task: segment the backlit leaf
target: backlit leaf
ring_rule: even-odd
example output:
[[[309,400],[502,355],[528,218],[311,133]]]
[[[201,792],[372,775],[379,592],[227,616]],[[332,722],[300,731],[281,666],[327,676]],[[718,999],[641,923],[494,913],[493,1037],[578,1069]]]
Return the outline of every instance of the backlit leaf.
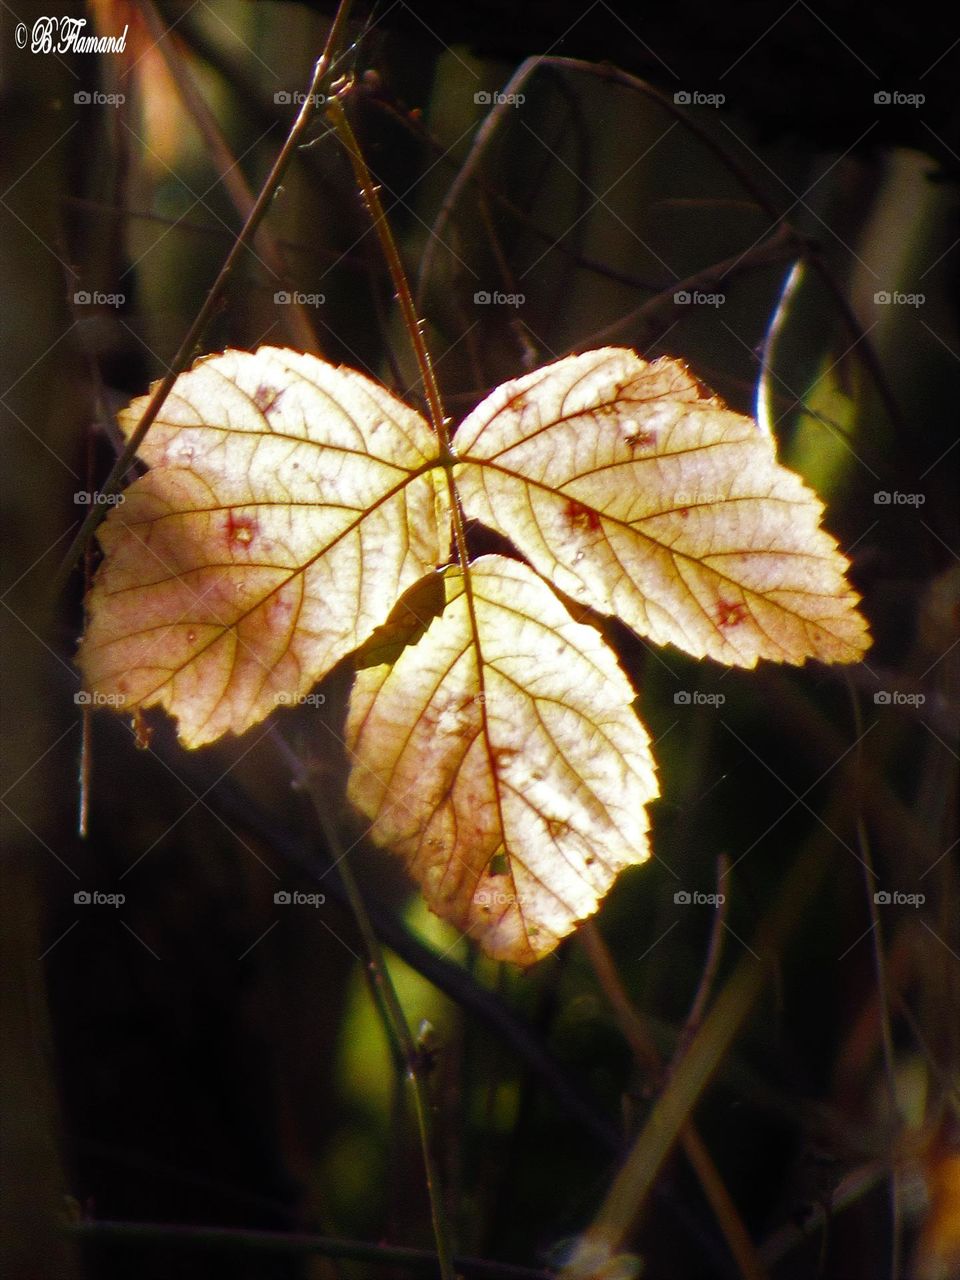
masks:
[[[140,452],[150,470],[132,484],[100,530],[104,558],[87,601],[88,625],[78,658],[92,698],[134,713],[157,704],[178,718],[180,740],[191,748],[249,728],[281,704],[295,702],[348,653],[358,670],[348,718],[351,802],[370,820],[373,839],[402,858],[435,911],[473,937],[492,955],[526,965],[546,954],[596,908],[621,869],[648,857],[646,804],[658,793],[647,736],[632,708],[635,693],[596,629],[573,621],[551,586],[601,612],[617,616],[643,636],[731,664],[752,666],[759,660],[856,662],[870,641],[836,543],[819,525],[823,507],[799,477],[777,463],[773,439],[702,389],[677,360],[646,363],[630,350],[606,349],[568,358],[496,389],[461,425],[450,456],[421,417],[367,377],[308,356],[267,348],[207,358],[180,377]],[[509,538],[530,564],[496,555],[452,567],[448,478],[452,475],[464,515]],[[121,418],[128,435],[144,412],[140,399]]]
[[[436,450],[436,441],[422,417],[364,375],[291,352],[263,347],[255,354],[232,351],[204,360],[180,377],[139,453],[151,469],[126,490],[124,502],[111,512],[98,534],[105,557],[87,603],[89,621],[78,659],[89,689],[127,711],[159,704],[178,718],[181,742],[193,748],[229,732],[242,733],[280,705],[305,694],[338,660],[361,644],[386,617],[402,591],[447,557],[449,533],[433,471],[419,474]],[[127,435],[134,429],[147,402],[135,400],[120,419]]]
[[[774,442],[749,419],[729,410],[700,387],[680,362],[665,358],[649,364],[627,349],[607,348],[567,358],[499,387],[469,415],[456,434],[457,485],[466,513],[509,537],[536,568],[562,591],[606,614],[616,615],[642,636],[730,664],[752,667],[760,657],[799,664],[810,656],[826,662],[857,662],[870,641],[845,574],[848,565],[832,538],[818,526],[823,506],[797,476],[776,462]]]
[[[446,571],[446,606],[417,645],[404,650],[395,663],[360,670],[351,699],[347,737],[354,761],[349,783],[350,800],[373,821],[373,839],[401,856],[434,910],[477,939],[492,956],[527,964],[549,952],[581,920],[594,912],[620,870],[647,857],[645,804],[658,794],[647,735],[631,707],[634,692],[596,630],[573,621],[554,595],[525,565],[499,556],[483,556],[470,567],[474,618],[460,569]]]

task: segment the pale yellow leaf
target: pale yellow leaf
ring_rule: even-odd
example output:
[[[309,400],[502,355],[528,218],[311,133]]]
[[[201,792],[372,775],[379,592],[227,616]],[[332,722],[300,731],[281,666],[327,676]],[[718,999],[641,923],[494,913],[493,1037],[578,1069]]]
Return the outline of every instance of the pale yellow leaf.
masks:
[[[158,705],[177,717],[183,745],[196,747],[230,731],[239,735],[281,704],[294,702],[386,619],[400,593],[449,555],[449,526],[439,472],[427,469],[438,445],[423,417],[364,375],[289,351],[263,347],[254,354],[232,351],[201,360],[178,379],[139,453],[151,469],[131,485],[99,530],[104,559],[87,602],[88,624],[78,658],[89,693],[126,711]],[[142,416],[146,397],[127,408],[120,422],[128,435]]]
[[[455,476],[465,512],[510,538],[537,570],[562,591],[604,613],[618,616],[638,633],[658,643],[673,643],[693,655],[751,668],[760,657],[799,664],[810,656],[825,662],[857,662],[870,641],[845,573],[848,567],[833,538],[819,527],[823,506],[797,475],[777,464],[774,441],[751,420],[727,409],[700,387],[680,362],[665,358],[649,364],[628,349],[606,348],[570,357],[499,387],[466,418],[453,441],[460,461]]]
[[[92,698],[134,713],[157,704],[178,718],[181,742],[192,747],[251,728],[277,706],[298,701],[340,659],[352,652],[359,670],[349,710],[350,800],[371,820],[373,838],[403,858],[435,911],[474,937],[492,955],[527,965],[547,953],[597,907],[620,870],[647,857],[645,805],[658,793],[647,736],[632,709],[633,691],[596,629],[574,622],[548,583],[656,641],[748,667],[761,658],[854,662],[870,642],[835,541],[819,527],[822,505],[797,476],[778,464],[772,439],[704,391],[677,361],[647,364],[631,351],[607,349],[563,360],[499,388],[466,419],[448,455],[421,416],[366,377],[293,352],[264,348],[209,357],[181,376],[140,451],[149,471],[132,484],[100,530],[104,558],[87,601],[88,623],[78,659]],[[431,574],[450,557],[448,473],[452,469],[464,513],[511,539],[534,567],[497,555]],[[121,417],[128,435],[144,413],[145,397]]]
[[[346,736],[354,761],[349,783],[349,799],[373,822],[372,836],[402,858],[434,911],[472,936],[493,956],[527,965],[549,952],[582,920],[593,913],[621,869],[648,857],[646,804],[658,794],[647,734],[632,709],[633,690],[596,630],[573,621],[553,593],[524,564],[498,556],[483,556],[470,567],[473,613],[460,569],[445,571],[446,605],[416,645],[404,649],[395,662],[359,671],[351,700]]]

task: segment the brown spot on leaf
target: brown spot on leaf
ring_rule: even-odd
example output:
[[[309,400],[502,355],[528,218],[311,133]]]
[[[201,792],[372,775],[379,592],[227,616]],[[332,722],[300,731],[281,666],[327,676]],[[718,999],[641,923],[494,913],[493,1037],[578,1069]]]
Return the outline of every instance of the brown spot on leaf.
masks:
[[[278,401],[283,392],[283,388],[277,388],[261,382],[257,388],[253,397],[254,402],[264,415],[268,415],[275,408]]]
[[[282,630],[287,627],[294,610],[294,601],[288,593],[276,592],[269,597],[266,607],[267,626],[272,630]]]
[[[256,517],[248,515],[237,515],[232,511],[228,511],[225,529],[227,543],[231,550],[239,546],[250,547],[259,532],[259,524]]]
[[[592,532],[600,531],[601,525],[600,517],[598,512],[573,499],[568,499],[564,507],[564,514],[568,522],[575,527]]]
[[[732,627],[742,623],[746,620],[748,611],[745,602],[733,602],[720,599],[717,604],[716,612],[717,624],[722,628]]]
[[[632,451],[639,449],[652,449],[656,445],[657,435],[654,430],[645,428],[632,428],[624,434],[624,441]]]

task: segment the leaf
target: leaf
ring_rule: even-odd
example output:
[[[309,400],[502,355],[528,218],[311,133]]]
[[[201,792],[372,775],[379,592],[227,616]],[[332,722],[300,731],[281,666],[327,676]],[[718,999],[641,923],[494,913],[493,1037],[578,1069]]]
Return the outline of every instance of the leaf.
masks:
[[[395,663],[360,670],[351,698],[346,741],[355,759],[347,790],[352,803],[373,821],[372,838],[401,856],[434,911],[476,938],[491,956],[528,965],[549,952],[581,920],[594,912],[620,870],[647,858],[645,805],[658,794],[647,734],[631,708],[634,692],[596,630],[573,621],[557,599],[527,566],[500,556],[483,556],[469,567],[473,609],[459,568],[445,573],[446,605],[417,645],[405,649]]]
[[[454,473],[465,513],[510,538],[535,568],[559,589],[605,614],[615,615],[644,637],[733,665],[752,667],[760,657],[795,663],[813,657],[825,662],[857,662],[870,641],[845,576],[848,563],[819,523],[823,505],[798,477],[777,463],[772,438],[703,390],[680,362],[664,358],[649,364],[625,349],[606,348],[562,360],[499,387],[466,418],[453,442],[461,464]]]
[[[101,527],[99,537],[105,558],[87,602],[89,623],[77,658],[89,689],[127,711],[160,704],[178,718],[180,740],[193,748],[229,732],[242,733],[282,703],[306,694],[333,665],[369,637],[403,591],[449,555],[448,517],[430,465],[438,442],[421,416],[362,374],[288,351],[262,347],[256,354],[231,351],[200,361],[179,379],[139,452],[151,470],[135,481]],[[143,413],[147,398],[134,401],[120,419],[128,436]]]
[[[104,557],[88,599],[88,624],[78,659],[93,698],[132,712],[159,704],[178,718],[180,740],[191,748],[256,724],[280,703],[296,701],[348,653],[358,670],[348,718],[351,802],[371,820],[373,838],[403,858],[434,910],[477,939],[491,955],[528,965],[593,912],[622,868],[647,858],[645,804],[658,793],[648,740],[631,707],[634,692],[596,630],[573,621],[551,588],[621,620],[649,639],[746,667],[761,658],[855,662],[870,642],[835,541],[818,526],[823,506],[797,476],[778,464],[772,439],[705,391],[677,360],[644,361],[628,350],[604,349],[565,359],[496,389],[462,424],[450,454],[419,415],[369,378],[305,355],[264,348],[209,357],[180,378],[140,452],[150,471],[132,484],[99,533]],[[435,573],[450,557],[450,475],[464,514],[509,538],[530,563],[493,555]],[[128,435],[144,411],[140,399],[121,418]]]

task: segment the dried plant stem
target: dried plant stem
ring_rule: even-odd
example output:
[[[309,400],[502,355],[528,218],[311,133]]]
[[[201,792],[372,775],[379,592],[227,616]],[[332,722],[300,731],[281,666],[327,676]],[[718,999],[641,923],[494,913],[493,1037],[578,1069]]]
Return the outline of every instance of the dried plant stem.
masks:
[[[483,156],[502,123],[510,117],[512,95],[520,91],[538,69],[575,72],[623,86],[656,102],[688,131],[726,167],[753,202],[767,215],[771,224],[766,242],[769,246],[780,227],[785,226],[798,256],[811,263],[829,291],[872,379],[890,420],[902,436],[906,429],[904,414],[891,388],[881,362],[855,312],[816,246],[798,232],[749,171],[725,145],[668,95],[636,76],[610,63],[595,63],[579,59],[554,56],[536,56],[526,59],[516,70],[502,93],[497,105],[489,112],[477,134],[467,158],[450,187],[434,223],[423,254],[418,292],[423,297],[433,269],[437,243],[442,243],[444,230],[462,193],[471,182],[479,182],[479,167]],[[727,265],[726,275],[732,275],[736,268],[735,262]]]
[[[442,1280],[456,1280],[452,1247],[452,1235],[446,1212],[439,1174],[430,1098],[422,1067],[422,1062],[384,959],[384,954],[344,848],[329,812],[329,798],[322,786],[320,778],[305,765],[277,733],[275,738],[299,786],[310,798],[360,932],[367,956],[367,968],[373,994],[388,1035],[412,1088],[437,1251],[439,1269]]]
[[[299,112],[251,210],[231,248],[210,291],[183,339],[166,373],[152,394],[142,417],[99,490],[104,497],[115,493],[142,443],[220,302],[229,277],[272,202],[299,142],[312,117],[313,105],[330,68],[334,53],[341,41],[353,0],[340,0],[322,55],[315,64],[311,81]],[[107,503],[92,503],[55,577],[52,589],[55,596],[62,590],[78,557],[107,511]]]
[[[871,924],[871,945],[875,969],[880,1036],[884,1068],[884,1078],[890,1112],[890,1122],[894,1132],[901,1128],[902,1122],[897,1096],[893,1044],[886,963],[881,922],[875,896],[876,877],[865,826],[862,816],[857,817],[858,842],[863,869],[865,892]],[[901,1249],[901,1205],[900,1172],[897,1160],[890,1163],[889,1188],[891,1223],[891,1280],[898,1280],[900,1269],[899,1261]]]
[[[695,1125],[690,1121],[680,1133],[680,1143],[720,1226],[728,1246],[745,1280],[765,1280],[767,1273],[731,1196]],[[589,922],[582,928],[580,936],[593,969],[636,1059],[651,1076],[659,1077],[664,1067],[663,1059],[642,1017],[627,995],[607,946],[595,924]],[[711,970],[710,959],[719,952],[716,929],[712,935],[707,970]],[[698,997],[709,989],[710,980],[700,983]],[[688,1018],[688,1029],[693,1026]]]
[[[190,1250],[194,1254],[233,1251],[279,1255],[313,1255],[361,1262],[372,1265],[436,1274],[437,1255],[428,1249],[406,1247],[297,1232],[286,1233],[219,1226],[107,1220],[85,1220],[65,1226],[66,1233],[99,1244],[137,1242]],[[479,1280],[551,1280],[553,1272],[473,1257],[457,1257],[454,1264],[464,1277],[475,1277]]]
[[[718,970],[723,948],[723,938],[730,895],[721,893],[730,868],[729,856],[724,853],[719,856],[717,871],[718,904],[713,916],[707,955],[695,997],[678,1041],[675,1057],[675,1061],[680,1059],[701,1025]]]
[[[535,1030],[491,990],[479,983],[467,970],[444,958],[411,933],[394,914],[373,905],[367,909],[382,943],[477,1022],[483,1033],[494,1037],[532,1073],[540,1087],[552,1095],[574,1125],[602,1151],[613,1157],[621,1154],[622,1144],[617,1130],[582,1091],[578,1080],[552,1055]],[[228,777],[214,781],[207,772],[190,772],[187,776],[199,783],[224,819],[241,825],[244,832],[277,856],[311,875],[326,874],[330,864],[317,862],[316,851],[280,824],[275,814],[264,813]],[[345,898],[341,886],[334,882],[329,889],[333,896]],[[178,760],[181,770],[191,765]]]
[[[802,1224],[788,1221],[762,1243],[761,1254],[767,1266],[774,1267],[796,1247],[809,1241],[817,1230],[825,1232],[829,1221],[842,1211],[861,1202],[889,1173],[889,1164],[885,1158],[861,1164],[844,1178],[831,1194],[829,1205],[815,1202],[809,1206],[808,1215]]]
[[[147,26],[175,86],[185,110],[191,117],[206,146],[211,162],[230,199],[241,218],[248,219],[254,206],[255,199],[218,123],[195,81],[188,63],[174,48],[174,34],[167,26],[151,0],[136,0]],[[294,300],[283,320],[289,337],[302,351],[321,354],[316,334],[303,306]],[[287,270],[280,248],[266,225],[261,225],[255,233],[254,242],[263,266],[280,286],[287,287]]]
[[[600,346],[612,342],[623,329],[634,330],[638,324],[647,326],[648,331],[657,317],[667,312],[677,291],[707,290],[725,283],[736,276],[772,265],[796,261],[797,251],[789,228],[781,223],[766,237],[747,250],[738,253],[675,282],[603,328],[584,339],[581,345]]]
[[[856,828],[866,897],[871,924],[870,932],[876,979],[880,1035],[891,1125],[899,1129],[902,1123],[897,1095],[893,1038],[889,994],[889,983],[881,922],[875,895],[877,880],[871,847],[861,809],[858,802]],[[891,1161],[889,1188],[891,1220],[891,1280],[898,1280],[900,1271],[901,1235],[901,1181],[898,1161]],[[855,723],[858,731],[858,778],[862,773],[861,764],[863,728],[859,702],[851,684],[850,693]]]
[[[462,578],[476,660],[478,690],[481,706],[481,723],[485,749],[492,773],[496,774],[495,755],[489,733],[489,725],[485,700],[485,673],[479,625],[469,560],[464,518],[453,476],[456,457],[452,447],[435,374],[409,285],[391,229],[384,213],[377,189],[339,97],[335,96],[327,107],[327,114],[346,148],[360,189],[381,245],[419,368],[431,421],[439,443],[439,463],[444,469],[448,489],[455,547]],[[497,794],[498,811],[501,800]]]
[[[408,282],[393,235],[383,209],[377,187],[373,180],[339,96],[334,95],[327,106],[326,113],[348,154],[357,184],[361,192],[381,247],[398,300],[406,329],[412,344],[423,384],[425,397],[431,422],[444,451],[449,451],[449,438],[438,385]]]
[[[561,1280],[592,1280],[605,1264],[619,1256],[667,1156],[689,1122],[693,1110],[754,1005],[767,980],[769,963],[779,952],[819,884],[828,864],[828,843],[826,835],[792,866],[774,905],[760,926],[754,949],[742,958],[710,1009],[685,1054],[666,1083],[592,1222],[579,1240],[575,1252],[561,1274]]]

